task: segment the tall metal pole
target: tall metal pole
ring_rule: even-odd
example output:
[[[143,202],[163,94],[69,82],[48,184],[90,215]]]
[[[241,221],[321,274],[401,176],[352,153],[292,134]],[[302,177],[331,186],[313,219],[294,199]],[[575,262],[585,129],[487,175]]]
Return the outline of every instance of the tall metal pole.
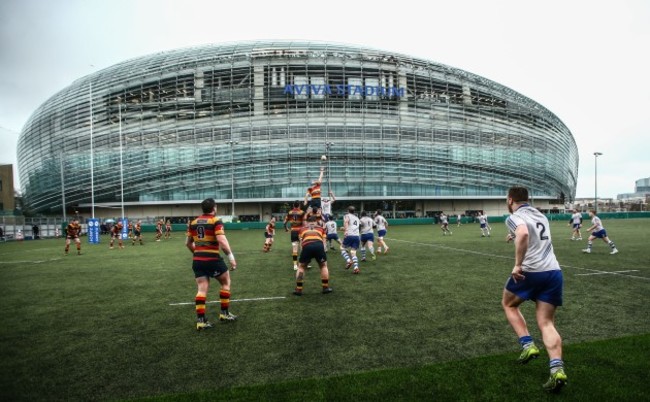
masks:
[[[597,162],[598,156],[604,155],[600,152],[594,152],[595,160],[595,181],[594,186],[595,190],[594,203],[594,209],[597,213],[598,209],[598,205],[597,186]]]
[[[90,164],[91,186],[91,213],[93,220],[95,217],[95,213],[94,190],[94,157],[93,134],[93,113],[92,90],[92,80],[89,84],[89,92],[90,126]]]
[[[65,191],[64,173],[63,152],[61,152],[60,155],[60,162],[61,182],[62,200],[63,218],[64,222],[67,222],[66,210]]]
[[[118,105],[119,109],[118,110],[119,128],[120,162],[120,176],[121,198],[121,212],[122,222],[124,219],[124,199],[123,194],[124,196],[123,175],[123,160],[122,137],[122,128],[121,105],[121,100]]]

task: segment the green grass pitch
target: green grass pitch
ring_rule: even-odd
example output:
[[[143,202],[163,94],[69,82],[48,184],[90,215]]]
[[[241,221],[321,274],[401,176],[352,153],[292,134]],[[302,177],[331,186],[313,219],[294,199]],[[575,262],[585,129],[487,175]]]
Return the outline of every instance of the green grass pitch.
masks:
[[[515,365],[519,345],[501,310],[501,290],[513,263],[513,245],[505,243],[505,225],[494,224],[491,238],[481,238],[478,224],[452,225],[453,236],[442,236],[438,225],[389,226],[390,252],[362,265],[360,276],[345,270],[339,252],[328,252],[333,294],[321,295],[318,268],[308,270],[302,298],[291,295],[295,284],[288,234],[279,230],[271,253],[262,253],[263,230],[227,231],[240,267],[232,273],[232,312],[240,317],[235,323],[219,323],[210,331],[196,333],[193,301],[196,289],[191,269],[191,254],[185,249],[183,233],[173,233],[173,239],[155,243],[149,233],[144,246],[125,244],[125,249],[108,250],[108,237],[102,237],[100,245],[89,245],[83,237],[82,255],[63,255],[64,239],[0,243],[0,399],[7,401],[70,400],[127,400],[150,398],[157,400],[303,400],[552,400],[650,400],[647,381],[650,371],[650,323],[648,305],[650,290],[650,220],[605,220],[604,224],[621,253],[612,256],[603,241],[595,242],[592,255],[580,253],[587,241],[571,241],[567,222],[552,222],[553,247],[565,273],[565,302],[555,321],[564,341],[564,355],[569,382],[560,395],[549,397],[540,389],[549,374],[546,354],[525,366]],[[207,315],[213,322],[218,311],[218,286],[214,281],[208,297]],[[532,303],[525,303],[523,310],[534,338],[541,345]]]

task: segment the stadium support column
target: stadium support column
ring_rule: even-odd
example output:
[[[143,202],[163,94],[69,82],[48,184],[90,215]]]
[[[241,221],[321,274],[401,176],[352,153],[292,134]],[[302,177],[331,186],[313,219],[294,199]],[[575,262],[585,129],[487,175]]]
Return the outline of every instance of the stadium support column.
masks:
[[[235,200],[234,187],[234,146],[239,143],[236,141],[230,140],[225,142],[230,145],[231,175],[231,214],[233,221],[235,218],[235,205],[234,198]]]
[[[404,88],[404,96],[400,98],[399,107],[400,116],[405,117],[408,112],[408,104],[407,79],[405,71],[401,67],[398,71],[398,88]]]
[[[264,65],[254,65],[253,70],[254,70],[253,77],[253,85],[254,95],[253,99],[254,113],[255,116],[262,116],[264,113],[264,90],[265,86],[264,81]]]

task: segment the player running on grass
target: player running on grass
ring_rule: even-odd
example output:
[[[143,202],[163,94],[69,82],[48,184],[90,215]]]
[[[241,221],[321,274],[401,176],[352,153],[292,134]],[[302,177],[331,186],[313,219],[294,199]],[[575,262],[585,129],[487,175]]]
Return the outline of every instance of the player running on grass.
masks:
[[[610,240],[600,218],[596,215],[596,211],[592,209],[588,212],[592,220],[592,226],[586,230],[591,233],[588,240],[587,248],[582,250],[585,253],[591,253],[593,242],[593,240],[598,238],[601,239],[610,246],[611,250],[610,254],[616,254],[619,252],[615,245],[613,241]]]
[[[562,355],[562,340],[553,323],[557,307],[562,305],[563,289],[563,275],[553,250],[549,223],[546,216],[528,204],[528,190],[522,187],[511,187],[507,197],[507,207],[511,214],[506,220],[506,225],[509,232],[506,241],[514,241],[515,249],[515,263],[510,276],[504,288],[502,298],[502,306],[508,321],[519,338],[522,351],[518,359],[518,363],[525,364],[539,356],[540,352],[528,330],[526,322],[519,307],[525,300],[533,300],[536,305],[536,318],[550,361],[550,376],[547,382],[543,384],[543,389],[550,392],[558,392],[567,382]]]

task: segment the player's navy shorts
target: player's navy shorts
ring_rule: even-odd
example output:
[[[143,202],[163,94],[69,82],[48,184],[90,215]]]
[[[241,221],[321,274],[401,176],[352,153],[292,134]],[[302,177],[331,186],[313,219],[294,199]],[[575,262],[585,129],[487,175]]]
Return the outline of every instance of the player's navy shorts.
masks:
[[[601,229],[600,231],[595,231],[591,233],[592,236],[596,238],[602,238],[607,237],[607,234],[605,229]]]
[[[312,198],[310,202],[309,201],[309,206],[313,209],[317,209],[321,208],[321,198]]]
[[[313,242],[303,246],[299,257],[299,263],[306,264],[310,262],[313,257],[319,263],[327,261],[327,256],[322,242],[318,241]]]
[[[222,273],[229,271],[223,259],[219,258],[218,260],[200,261],[202,260],[193,260],[192,268],[194,272],[195,278],[204,277],[215,278],[219,277]]]
[[[361,242],[364,243],[368,242],[369,241],[374,241],[374,234],[372,233],[363,233],[365,234],[361,234]]]
[[[480,226],[481,229],[483,229],[487,227],[487,224],[485,223],[481,223]]]
[[[345,236],[342,244],[344,248],[347,248],[358,249],[360,244],[360,237],[358,236]]]
[[[264,237],[267,238],[273,238],[274,236],[274,235],[267,232],[264,232]]]
[[[299,240],[299,231],[296,231],[292,230],[291,233],[291,242],[298,242]]]
[[[513,293],[524,300],[539,300],[557,306],[561,306],[563,298],[563,275],[560,269],[540,272],[524,272],[525,279],[515,282],[511,275],[505,285],[505,289]]]
[[[331,234],[327,234],[326,240],[339,240],[338,234],[337,233],[333,233]]]
[[[378,237],[384,237],[386,235],[387,231],[385,230],[378,230]]]
[[[579,223],[573,223],[573,229],[577,229],[580,228],[581,224]]]

